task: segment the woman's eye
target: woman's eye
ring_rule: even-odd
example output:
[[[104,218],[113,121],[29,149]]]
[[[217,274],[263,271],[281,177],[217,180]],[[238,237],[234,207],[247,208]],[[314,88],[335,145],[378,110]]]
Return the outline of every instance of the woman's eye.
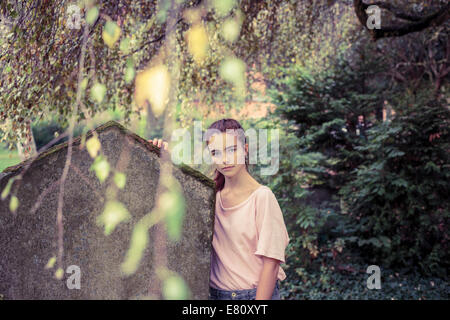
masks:
[[[230,148],[232,149],[228,149],[229,154],[230,153],[234,153],[236,150],[236,148]]]

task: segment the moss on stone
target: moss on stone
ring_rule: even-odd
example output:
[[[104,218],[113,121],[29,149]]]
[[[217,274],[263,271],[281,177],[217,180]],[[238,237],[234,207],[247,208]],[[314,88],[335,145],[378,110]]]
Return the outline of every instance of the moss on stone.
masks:
[[[116,121],[111,120],[96,128],[89,130],[86,134],[86,140],[92,136],[94,130],[98,133],[105,131],[111,127],[115,127],[126,135],[141,143],[150,151],[156,154],[160,157],[161,155],[161,149],[128,129]],[[35,162],[42,159],[55,152],[68,147],[69,140],[66,142],[56,145],[45,151],[37,155],[36,158],[29,158],[16,165],[8,167],[3,170],[3,173],[10,173],[8,172],[16,173],[19,171],[31,162]],[[215,182],[200,172],[184,164],[178,165],[174,164],[174,166],[178,168],[185,173],[193,177],[205,185],[214,189],[215,187]],[[72,140],[72,146],[81,145],[82,135]]]
[[[198,180],[202,182],[208,186],[212,188],[215,188],[215,182],[211,179],[207,177],[203,174],[200,172],[184,164],[180,164],[182,165],[174,165],[177,167],[182,171],[185,173],[194,177]]]

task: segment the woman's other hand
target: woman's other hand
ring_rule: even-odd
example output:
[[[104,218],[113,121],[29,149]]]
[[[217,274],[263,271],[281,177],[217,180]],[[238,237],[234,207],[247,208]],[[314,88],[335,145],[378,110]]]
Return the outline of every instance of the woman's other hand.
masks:
[[[168,142],[162,140],[162,139],[155,138],[152,140],[148,140],[148,141],[156,146],[160,147],[159,148],[163,147],[163,150],[169,151],[168,146]]]

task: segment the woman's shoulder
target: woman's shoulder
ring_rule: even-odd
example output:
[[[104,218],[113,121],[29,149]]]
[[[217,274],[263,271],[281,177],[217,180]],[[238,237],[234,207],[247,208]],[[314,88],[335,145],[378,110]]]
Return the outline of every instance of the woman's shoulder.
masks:
[[[270,187],[262,185],[263,186],[259,187],[257,192],[256,193],[256,212],[268,212],[272,216],[276,216],[276,211],[280,211],[281,209],[277,198]]]
[[[259,184],[260,185],[255,189],[260,190],[258,189],[271,191],[271,188],[263,184]]]
[[[273,195],[273,193],[270,187],[261,184],[255,191],[256,195],[260,197],[265,197]]]

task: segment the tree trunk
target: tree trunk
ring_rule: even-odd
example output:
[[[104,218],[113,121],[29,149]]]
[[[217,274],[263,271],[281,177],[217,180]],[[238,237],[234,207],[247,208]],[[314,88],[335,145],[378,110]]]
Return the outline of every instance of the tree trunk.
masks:
[[[26,126],[26,133],[25,140],[23,141],[19,141],[17,144],[18,153],[21,160],[22,161],[28,159],[37,153],[37,149],[32,131],[31,126],[31,121],[27,119]]]

